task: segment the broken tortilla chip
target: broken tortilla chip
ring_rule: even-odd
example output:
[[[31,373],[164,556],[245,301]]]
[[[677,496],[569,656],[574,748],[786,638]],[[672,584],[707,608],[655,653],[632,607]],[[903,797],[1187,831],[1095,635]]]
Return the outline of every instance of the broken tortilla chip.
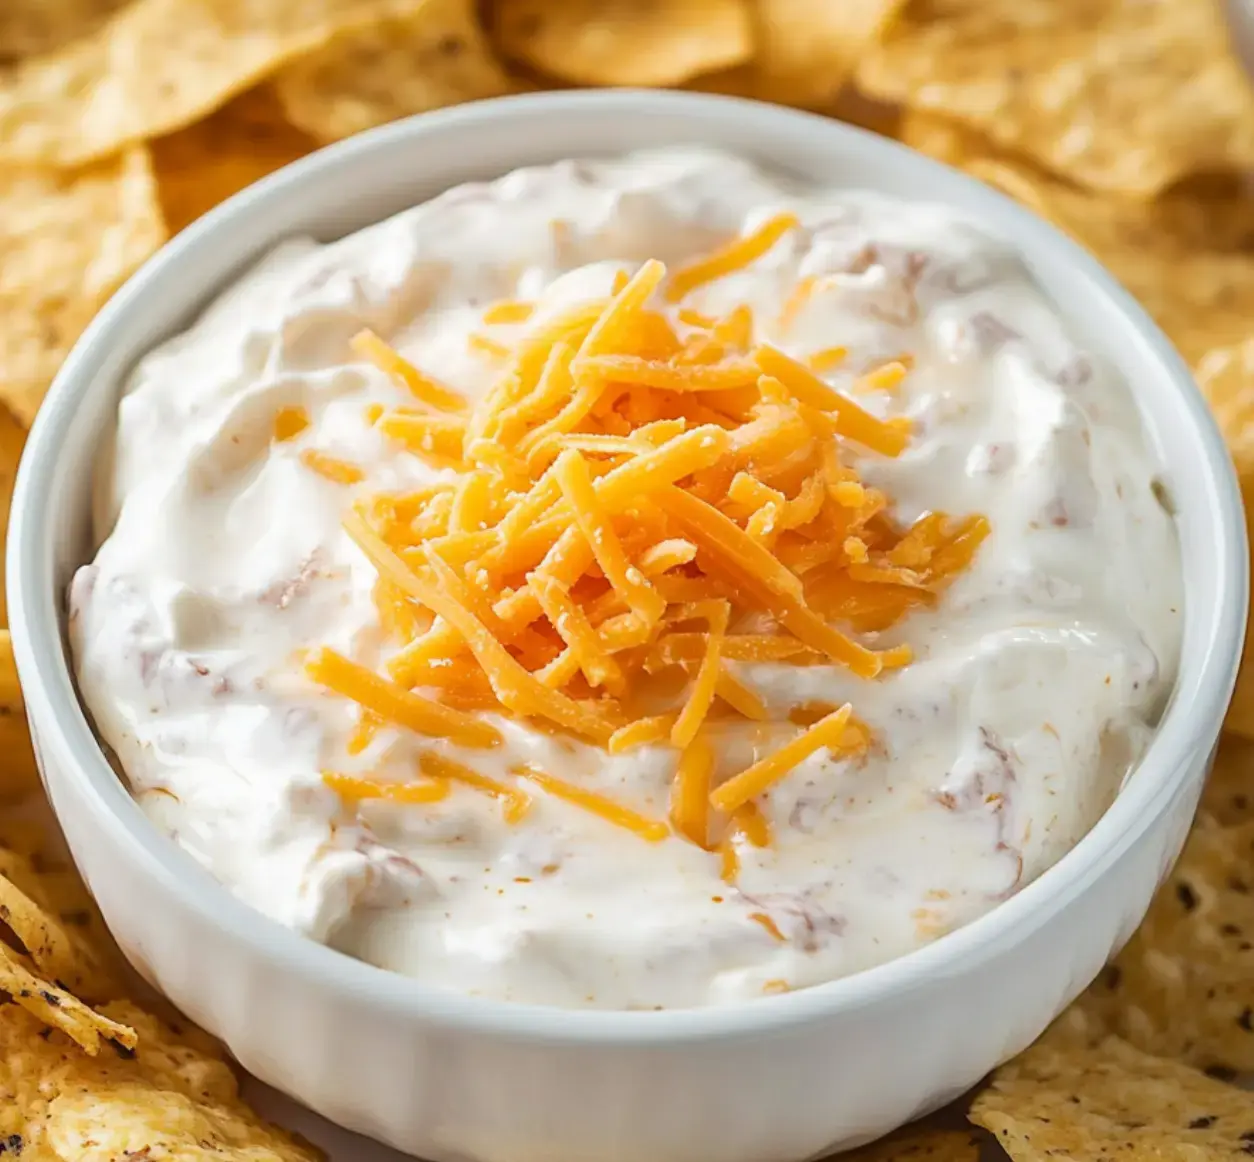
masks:
[[[974,1099],[970,1120],[992,1132],[1013,1162],[1044,1162],[1048,1159],[1156,1159],[1165,1162],[1242,1162],[1249,1157],[1254,1120],[1254,1094],[1212,1079],[1186,1065],[1150,1056],[1113,1036],[1093,1047],[1060,1045],[1049,1036],[994,1073],[990,1086]]]
[[[98,1054],[106,1041],[127,1049],[133,1048],[137,1040],[134,1030],[99,1014],[70,993],[37,973],[29,958],[0,943],[0,990],[8,994],[15,1004],[26,1010],[47,1027],[61,1030],[89,1055]]]
[[[326,143],[399,118],[468,101],[502,95],[519,89],[496,59],[479,25],[472,0],[429,0],[416,12],[340,38],[329,47],[293,62],[272,81],[288,120],[308,134]]]
[[[541,0],[502,0],[494,8],[491,30],[494,41],[504,56],[546,74],[574,84],[612,86],[677,86],[703,73],[729,68],[749,61],[754,49],[750,10],[745,0],[674,0],[664,5],[635,3],[630,0],[568,0],[560,5]]]
[[[61,1035],[41,1036],[37,1022],[14,1006],[0,1007],[0,1126],[13,1153],[40,1158],[104,1162],[108,1159],[249,1159],[255,1162],[315,1162],[323,1155],[287,1132],[264,1122],[240,1100],[238,1083],[226,1062],[129,1002],[117,1002],[105,1010],[118,1027],[132,1027],[139,1036],[134,1051],[104,1052],[87,1057]]]
[[[168,231],[173,235],[225,200],[255,182],[318,148],[318,142],[288,122],[275,96],[266,89],[246,93],[206,119],[150,143],[161,208]]]
[[[53,376],[76,339],[114,290],[164,242],[166,235],[147,149],[139,148],[94,166],[71,172],[33,171],[0,174],[0,398],[23,423],[30,424]]]
[[[1048,4],[1021,3],[1016,0],[916,0],[893,26],[883,43],[868,53],[858,70],[857,84],[871,96],[950,117],[1082,184],[1115,193],[1148,198],[1187,174],[1209,170],[1238,170],[1254,167],[1254,88],[1230,53],[1219,5],[1187,0],[1161,0],[1148,4],[1129,4],[1121,0],[1062,0]]]
[[[1107,967],[1080,1002],[1094,1019],[1140,1049],[1206,1069],[1254,1071],[1254,821],[1228,828],[1201,814],[1174,870],[1155,898],[1143,924],[1113,964]]]
[[[196,0],[133,0],[93,32],[49,53],[23,58],[0,75],[0,163],[72,167],[106,156],[129,144],[172,131],[199,119],[294,58],[330,43],[335,37],[381,18],[413,11],[422,0]]]

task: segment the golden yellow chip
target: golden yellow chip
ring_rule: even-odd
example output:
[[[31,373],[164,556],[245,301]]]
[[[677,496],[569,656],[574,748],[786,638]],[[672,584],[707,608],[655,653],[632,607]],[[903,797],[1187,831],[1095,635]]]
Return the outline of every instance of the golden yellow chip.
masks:
[[[1254,311],[1254,250],[1247,248],[1254,237],[1254,202],[1232,184],[1191,183],[1149,204],[1090,193],[1053,179],[1025,162],[997,150],[980,137],[939,119],[911,112],[901,122],[901,140],[998,188],[1063,229],[1093,253],[1145,307],[1188,361],[1195,362],[1214,347],[1235,343],[1249,334]]]
[[[134,0],[92,34],[77,39],[54,52],[22,59],[0,77],[0,162],[72,166],[105,156],[130,143],[173,131],[203,116],[296,57],[329,43],[334,37],[389,15],[415,11],[423,0],[273,0],[267,3],[241,3],[237,0]]]
[[[1254,545],[1254,338],[1226,347],[1218,347],[1203,356],[1196,366],[1197,380],[1219,424],[1237,472],[1245,505],[1247,532]],[[1233,697],[1225,721],[1225,728],[1254,740],[1254,620],[1246,626],[1244,658]]]
[[[1228,49],[1220,5],[1184,0],[1140,4],[1117,0],[1062,0],[1048,4],[1000,0],[922,0],[911,5],[881,46],[868,54],[856,74],[859,85],[871,95],[951,117],[1087,186],[1139,196],[1151,196],[1191,172],[1240,169],[1254,165],[1254,90]]]
[[[286,121],[276,98],[266,89],[245,94],[206,119],[152,142],[151,149],[161,208],[168,229],[172,235],[237,192],[317,148],[318,143]]]
[[[1254,741],[1228,731],[1221,739],[1214,766],[1203,793],[1202,810],[1224,826],[1234,826],[1254,820]]]
[[[9,515],[17,471],[26,436],[25,430],[8,409],[0,406],[0,547],[7,535]],[[5,596],[5,571],[4,554],[0,552],[0,626],[7,625],[7,606]],[[0,758],[0,769],[3,762]]]
[[[0,630],[0,802],[9,802],[23,798],[40,785],[13,654],[10,633],[6,630]]]
[[[1152,1057],[1113,1037],[1092,1048],[1061,1047],[1049,1037],[994,1073],[990,1087],[974,1099],[970,1119],[994,1133],[1013,1162],[1042,1162],[1053,1160],[1155,1159],[1176,1162],[1244,1162],[1249,1157],[1254,1125],[1254,1094],[1212,1079],[1184,1064]]]
[[[15,1003],[30,1013],[47,1027],[61,1030],[89,1055],[98,1055],[106,1041],[129,1050],[135,1046],[136,1038],[134,1030],[100,1014],[73,995],[45,978],[35,970],[29,958],[0,943],[0,990],[10,995]]]
[[[0,1007],[0,1125],[11,1153],[39,1159],[89,1160],[152,1159],[204,1160],[249,1159],[258,1162],[315,1162],[322,1154],[285,1131],[264,1122],[242,1102],[230,1066],[127,1001],[108,1006],[109,1017],[134,1027],[140,1038],[133,1053],[104,1052],[89,1058],[57,1033],[44,1038],[37,1023],[14,1006]]]
[[[118,285],[159,247],[166,238],[147,150],[135,149],[99,165],[68,173],[11,171],[0,162],[0,399],[24,424],[31,422],[47,387],[77,337]]]
[[[755,48],[747,0],[672,0],[664,5],[635,3],[631,0],[565,0],[557,5],[548,0],[500,0],[493,11],[492,34],[502,54],[528,67],[574,84],[612,86],[668,86],[682,84],[700,74],[733,67],[749,60]]]
[[[75,39],[89,34],[130,0],[5,0],[0,6],[0,56],[12,59],[52,51]]]
[[[758,49],[752,68],[759,79],[753,96],[770,101],[825,110],[838,97],[844,85],[868,50],[882,38],[904,5],[904,0],[759,0],[754,9]]]
[[[332,141],[402,117],[468,101],[506,94],[517,88],[495,57],[478,23],[472,0],[431,0],[411,17],[383,22],[372,28],[339,39],[332,45],[286,67],[273,82],[290,121],[321,141]]]
[[[1126,948],[1084,996],[1082,1004],[1093,1017],[1143,1050],[1185,1061],[1200,1068],[1254,1071],[1254,822],[1226,828],[1204,814],[1198,820],[1178,864],[1154,901],[1146,920]]]

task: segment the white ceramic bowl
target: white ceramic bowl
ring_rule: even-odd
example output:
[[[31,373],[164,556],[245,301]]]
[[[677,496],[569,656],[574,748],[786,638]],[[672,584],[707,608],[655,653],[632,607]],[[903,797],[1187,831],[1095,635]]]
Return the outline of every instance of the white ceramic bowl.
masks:
[[[1133,931],[1184,840],[1235,677],[1247,601],[1246,541],[1238,494],[1223,443],[1182,361],[1128,295],[1073,243],[990,189],[888,141],[829,120],[731,99],[675,94],[612,92],[547,94],[468,106],[393,125],[324,151],[252,187],[176,238],[112,300],[67,360],[30,435],[9,532],[9,609],[15,648],[42,773],[76,860],[126,955],[175,1003],[224,1040],[246,1069],[340,1123],[439,1162],[794,1162],[873,1137],[954,1097],[1035,1038]],[[91,462],[109,430],[120,382],[137,357],[187,323],[205,301],[280,237],[300,230],[331,240],[461,182],[560,157],[680,143],[714,144],[813,180],[954,203],[1018,244],[1039,281],[1071,317],[1081,338],[1121,367],[1138,400],[1178,508],[1187,594],[1183,663],[1175,696],[1153,745],[1125,791],[1088,836],[1054,868],[987,916],[911,955],[842,981],[737,1007],[665,1012],[562,1011],[444,994],[308,942],[245,907],[148,823],[104,759],[77,700],[66,655],[64,593],[73,569],[87,558]]]

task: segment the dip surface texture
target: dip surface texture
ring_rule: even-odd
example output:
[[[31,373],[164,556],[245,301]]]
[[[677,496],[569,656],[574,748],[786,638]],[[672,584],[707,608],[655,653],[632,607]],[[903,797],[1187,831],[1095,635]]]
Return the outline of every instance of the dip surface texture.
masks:
[[[283,243],[216,300],[192,327],[143,358],[126,385],[114,443],[99,476],[95,560],[78,571],[69,593],[71,640],[83,699],[133,793],[152,821],[249,905],[317,941],[437,986],[498,998],[563,1006],[642,1008],[718,1005],[834,979],[900,956],[987,912],[1057,861],[1099,818],[1142,753],[1174,682],[1183,616],[1177,541],[1127,384],[1075,345],[1057,309],[1040,295],[1013,250],[946,208],[854,192],[796,189],[735,158],[696,150],[521,170],[490,184],[465,186],[328,246],[303,238]],[[738,867],[678,835],[653,842],[520,776],[520,764],[594,791],[650,820],[667,821],[679,751],[657,742],[615,754],[521,718],[482,711],[504,741],[478,750],[383,723],[363,733],[359,706],[309,680],[306,654],[323,646],[380,673],[401,646],[380,625],[375,569],[343,529],[345,514],[363,496],[407,493],[457,475],[418,456],[376,423],[379,410],[412,407],[414,396],[354,349],[353,337],[367,327],[414,365],[474,404],[502,374],[501,354],[546,319],[602,297],[649,258],[679,268],[787,210],[800,221],[755,261],[691,291],[682,304],[689,320],[750,307],[755,336],[800,360],[844,346],[822,377],[839,391],[894,359],[909,367],[901,382],[850,396],[875,416],[910,420],[909,444],[891,459],[842,440],[841,459],[892,500],[888,516],[906,527],[931,510],[985,516],[992,533],[943,593],[881,632],[853,635],[877,651],[908,643],[914,660],[869,680],[835,664],[722,663],[768,707],[766,721],[711,714],[715,785],[797,736],[804,707],[851,705],[871,740],[857,755],[819,748],[755,800],[771,841],[730,840]],[[342,796],[324,774],[413,782],[429,754],[458,761],[531,800],[521,819],[480,788],[458,783],[435,802]],[[535,305],[525,321],[484,323],[484,311],[503,300]],[[691,326],[660,293],[650,302],[686,337]],[[364,480],[336,481],[326,464],[359,465]]]

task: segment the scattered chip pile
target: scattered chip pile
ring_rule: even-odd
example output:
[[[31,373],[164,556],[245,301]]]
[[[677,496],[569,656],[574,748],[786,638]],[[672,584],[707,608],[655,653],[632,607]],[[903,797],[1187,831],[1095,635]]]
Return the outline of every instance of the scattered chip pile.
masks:
[[[1220,0],[1055,0],[604,0],[5,0],[0,5],[0,399],[21,423],[0,412],[0,486],[6,507],[23,435],[62,359],[110,293],[168,237],[244,186],[325,143],[405,115],[498,94],[582,84],[671,85],[801,105],[893,135],[999,188],[1074,235],[1139,298],[1192,365],[1225,431],[1248,498],[1254,498],[1254,205],[1244,181],[1254,159],[1254,98],[1226,43]],[[437,636],[401,585],[380,586],[380,616],[407,649],[414,673],[374,677],[451,715],[534,700],[533,676],[608,747],[671,738],[698,687],[714,690],[693,740],[677,749],[677,791],[672,819],[627,821],[647,839],[692,830],[709,804],[707,726],[759,708],[713,664],[749,647],[734,622],[745,595],[714,590],[727,567],[679,517],[620,531],[618,510],[605,514],[642,579],[665,603],[649,645],[622,645],[652,614],[642,586],[619,594],[596,558],[575,575],[547,571],[544,519],[509,522],[501,500],[549,481],[534,507],[564,505],[583,465],[594,499],[612,474],[707,425],[733,442],[753,408],[792,408],[809,432],[808,402],[742,338],[744,321],[687,318],[671,332],[621,337],[597,358],[632,359],[690,377],[721,364],[756,378],[680,396],[718,416],[624,413],[611,431],[596,411],[536,436],[521,465],[478,459],[494,442],[418,375],[413,412],[375,417],[388,434],[468,467],[461,491],[430,496],[419,509],[372,507],[360,524],[424,584],[443,560],[464,581],[465,607],[530,677],[516,691],[443,629]],[[1197,828],[1141,932],[1043,1042],[996,1074],[970,1110],[1017,1162],[1116,1156],[1203,1159],[1249,1157],[1254,1101],[1233,1083],[1254,1072],[1254,851],[1254,672],[1243,674]],[[0,816],[0,902],[9,912],[0,964],[13,1004],[0,1006],[0,1148],[51,1159],[122,1155],[309,1158],[312,1153],[249,1113],[219,1052],[194,1030],[146,1015],[72,869],[12,810]],[[854,565],[920,571],[929,532],[894,543],[874,513],[839,545],[840,559],[813,560],[797,542],[801,479],[764,478],[756,463],[734,468],[715,512],[784,560],[812,613],[858,637],[902,615],[900,586],[855,576]],[[858,1153],[865,1162],[974,1160],[990,1142],[959,1110]],[[0,639],[0,794],[11,801],[38,789],[7,635]],[[498,798],[509,819],[524,815],[531,795],[428,755],[421,783],[385,792],[432,801],[458,779]],[[485,567],[490,584],[525,594],[527,622],[515,641],[465,563],[492,552],[501,526],[519,538]],[[548,356],[527,368],[528,409],[512,398],[491,421],[523,437],[562,414],[529,410],[541,381],[556,391],[571,366],[547,371]],[[638,716],[630,692],[661,663],[682,677],[683,701],[664,713]],[[850,514],[858,481],[823,475],[822,515]],[[831,656],[787,627],[767,635],[794,665]],[[360,692],[351,662],[322,657],[329,676]],[[416,680],[446,657],[448,680],[433,692]],[[807,728],[839,708],[799,707],[790,716]],[[635,383],[636,395],[675,393],[673,381]],[[760,821],[745,813],[733,825],[765,842]],[[853,711],[833,741],[858,746]],[[842,356],[832,349],[805,369],[820,376]],[[696,484],[670,483],[694,503],[711,500]],[[552,783],[531,772],[535,793],[579,791]],[[341,795],[379,794],[378,787],[340,781]],[[309,468],[352,477],[354,466],[323,462]],[[215,1083],[193,1093],[185,1078],[200,1070]],[[909,368],[882,368],[881,391]]]
[[[879,418],[782,351],[753,343],[754,320],[744,306],[715,321],[683,306],[689,291],[755,260],[798,223],[781,214],[723,249],[668,274],[662,262],[646,261],[608,300],[585,303],[525,330],[498,381],[475,408],[367,332],[355,346],[413,394],[414,405],[386,411],[372,405],[369,417],[405,453],[454,472],[416,493],[369,496],[353,506],[345,528],[379,573],[375,593],[381,622],[400,646],[380,675],[328,649],[317,650],[305,666],[313,681],[358,703],[367,729],[381,720],[470,748],[492,748],[502,737],[478,711],[504,712],[618,754],[645,744],[667,744],[677,754],[670,820],[674,834],[721,854],[728,878],[734,878],[734,845],[719,838],[741,832],[762,846],[771,839],[754,800],[821,749],[843,758],[861,754],[873,740],[850,706],[832,707],[774,752],[714,786],[712,740],[722,720],[767,720],[769,709],[726,662],[842,666],[867,681],[910,660],[908,646],[877,650],[858,640],[928,605],[970,563],[990,528],[984,517],[929,513],[902,529],[890,518],[891,498],[863,483],[848,462],[850,449],[895,457],[909,442],[909,421]],[[379,796],[413,803],[443,798],[450,778],[503,798],[507,812],[519,795],[445,759],[425,784],[399,786],[329,771],[326,781],[349,800]],[[672,831],[590,791],[528,767],[516,771],[542,791],[563,797],[653,841]],[[862,375],[854,390],[890,392],[908,371],[905,357]],[[305,466],[343,485],[363,479],[362,467],[318,457]],[[533,304],[510,301],[490,308],[484,320],[526,321]],[[275,420],[276,440],[304,423],[284,411]]]

